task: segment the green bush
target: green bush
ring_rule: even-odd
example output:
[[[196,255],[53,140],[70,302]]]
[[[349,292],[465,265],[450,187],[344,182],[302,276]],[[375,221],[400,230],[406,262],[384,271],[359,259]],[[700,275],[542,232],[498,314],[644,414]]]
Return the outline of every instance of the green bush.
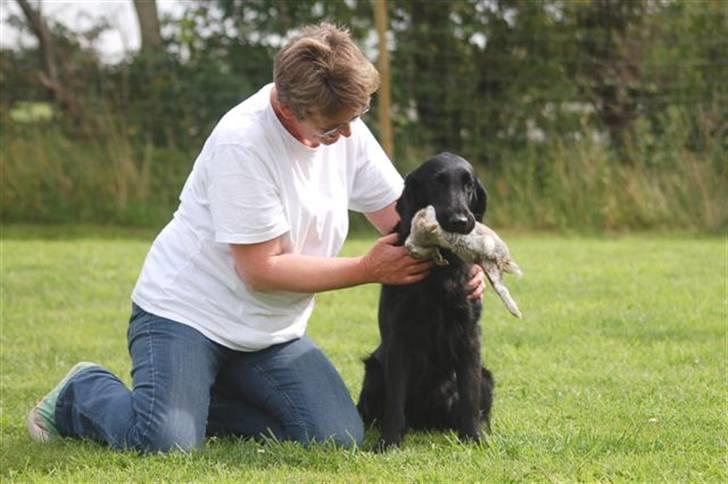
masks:
[[[477,167],[491,196],[487,222],[499,228],[542,229],[585,232],[602,230],[619,231],[654,229],[718,232],[728,229],[728,206],[725,202],[728,174],[725,143],[708,135],[700,134],[706,141],[699,153],[685,147],[683,116],[674,112],[669,119],[662,121],[668,135],[655,139],[646,127],[630,145],[630,163],[620,159],[606,142],[588,138],[529,144],[527,149],[499,152],[500,162],[493,168],[481,165]],[[148,142],[134,144],[119,124],[109,120],[104,125],[104,135],[94,139],[71,139],[63,130],[52,124],[7,124],[0,136],[3,164],[1,216],[4,222],[109,223],[151,227],[161,226],[169,219],[177,204],[178,196],[198,149],[160,148]],[[411,153],[397,162],[403,175],[430,154]],[[359,216],[352,219],[352,230],[359,231],[366,225]]]
[[[72,139],[60,128],[52,124],[33,124],[20,126],[11,126],[1,134],[3,173],[0,188],[3,192],[0,214],[4,222],[68,223],[73,222],[112,223],[141,226],[159,226],[169,219],[188,170],[192,165],[192,158],[185,152],[169,148],[156,148],[151,145],[133,146],[126,137],[113,126],[99,139]]]

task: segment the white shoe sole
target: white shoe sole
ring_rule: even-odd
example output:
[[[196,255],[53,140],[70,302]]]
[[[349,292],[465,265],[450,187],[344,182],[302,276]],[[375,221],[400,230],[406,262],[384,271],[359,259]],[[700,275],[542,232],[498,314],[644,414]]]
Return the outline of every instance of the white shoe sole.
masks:
[[[32,441],[40,443],[47,443],[57,438],[57,431],[53,430],[47,428],[47,422],[38,411],[40,404],[47,398],[55,392],[60,392],[69,380],[79,372],[91,367],[98,367],[99,365],[89,362],[79,362],[71,368],[62,380],[51,391],[38,401],[34,407],[28,413],[26,419],[26,426]]]
[[[33,407],[27,415],[26,420],[26,426],[32,441],[40,443],[46,443],[52,441],[52,434],[43,425],[43,419],[37,412],[37,407]]]

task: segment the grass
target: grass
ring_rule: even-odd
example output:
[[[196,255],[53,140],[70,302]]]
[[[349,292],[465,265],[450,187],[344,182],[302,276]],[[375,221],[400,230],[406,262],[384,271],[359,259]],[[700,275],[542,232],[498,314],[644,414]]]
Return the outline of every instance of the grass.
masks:
[[[486,296],[483,324],[483,356],[497,378],[493,433],[481,445],[461,444],[451,433],[408,434],[402,449],[381,456],[364,450],[347,451],[323,445],[308,449],[289,443],[261,443],[232,439],[212,440],[195,453],[145,456],[111,451],[93,442],[63,441],[41,446],[28,441],[23,421],[27,409],[78,360],[98,360],[129,383],[129,366],[125,338],[130,292],[153,234],[141,231],[125,238],[123,230],[104,229],[97,237],[88,229],[4,227],[2,243],[1,411],[0,479],[4,482],[139,482],[162,481],[229,482],[361,482],[656,481],[725,482],[727,478],[728,395],[726,386],[728,243],[726,239],[679,236],[562,237],[542,234],[504,234],[526,275],[508,283],[525,316],[520,322],[511,317],[492,293]],[[376,312],[378,288],[373,285],[319,295],[309,332],[335,363],[355,398],[363,378],[360,360],[377,343]],[[346,245],[346,253],[362,253],[371,241],[357,238]],[[377,434],[368,432],[367,446]]]

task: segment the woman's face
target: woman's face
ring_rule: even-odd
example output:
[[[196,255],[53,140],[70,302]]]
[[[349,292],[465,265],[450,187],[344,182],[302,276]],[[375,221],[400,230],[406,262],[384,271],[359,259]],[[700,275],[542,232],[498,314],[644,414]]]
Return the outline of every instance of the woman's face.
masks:
[[[339,140],[340,136],[349,137],[351,134],[351,123],[368,111],[368,107],[362,111],[346,110],[338,115],[331,117],[326,117],[317,115],[313,115],[297,121],[299,134],[300,134],[305,145],[307,140],[315,146],[319,144],[330,145]]]
[[[321,144],[330,145],[338,141],[341,136],[347,137],[351,136],[351,123],[370,110],[368,104],[363,110],[345,109],[335,116],[324,116],[315,114],[302,118],[296,117],[292,110],[278,101],[277,93],[274,89],[271,95],[271,101],[276,115],[287,130],[298,140],[306,146],[315,147]]]

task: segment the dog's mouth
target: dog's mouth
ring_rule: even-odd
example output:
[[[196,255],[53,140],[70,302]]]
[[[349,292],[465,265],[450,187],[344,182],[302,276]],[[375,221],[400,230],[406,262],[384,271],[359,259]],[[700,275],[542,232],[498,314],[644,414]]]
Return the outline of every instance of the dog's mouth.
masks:
[[[439,214],[437,218],[440,225],[445,231],[454,233],[467,234],[471,232],[475,225],[475,220],[474,216],[468,213],[456,213],[440,217]]]

